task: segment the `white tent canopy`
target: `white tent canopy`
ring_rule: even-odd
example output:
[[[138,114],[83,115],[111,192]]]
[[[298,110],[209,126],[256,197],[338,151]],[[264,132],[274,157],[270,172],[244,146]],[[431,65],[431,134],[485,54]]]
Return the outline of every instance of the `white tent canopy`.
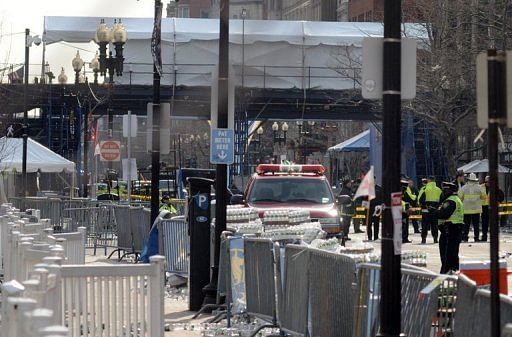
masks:
[[[51,173],[65,172],[69,173],[73,173],[75,169],[75,163],[70,161],[30,138],[28,138],[27,147],[27,172],[30,173],[38,172]],[[23,138],[12,138],[2,137],[0,140],[0,171],[13,171],[22,172]]]
[[[233,77],[237,85],[241,84],[242,67],[244,71],[244,86],[249,88],[290,88],[353,89],[355,85],[352,72],[346,68],[361,56],[361,45],[364,37],[383,36],[383,23],[353,22],[328,22],[237,20],[230,20],[230,41],[229,58],[234,68]],[[162,85],[210,86],[212,82],[211,73],[218,62],[218,54],[219,20],[213,19],[163,18],[162,23]],[[151,50],[151,39],[154,18],[121,18],[128,32],[128,40],[124,47],[124,75],[115,78],[116,83],[152,85],[153,61]],[[100,17],[73,17],[45,16],[44,39],[48,47],[47,52],[51,54],[53,45],[61,41],[72,43],[90,43],[100,21]],[[422,24],[404,24],[403,33],[420,41],[428,36]],[[106,23],[111,27],[115,18],[106,18]],[[50,55],[47,59],[52,63]]]
[[[463,171],[465,173],[484,173],[489,172],[489,166],[488,159],[485,159],[481,160],[475,160],[458,168],[459,171]],[[498,172],[501,173],[510,173],[511,171],[512,170],[502,165],[498,165]]]

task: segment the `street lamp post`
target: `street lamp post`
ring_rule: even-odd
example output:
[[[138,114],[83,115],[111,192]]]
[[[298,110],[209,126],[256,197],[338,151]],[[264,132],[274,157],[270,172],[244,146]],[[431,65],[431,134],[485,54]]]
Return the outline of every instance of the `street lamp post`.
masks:
[[[280,147],[283,143],[285,147],[286,150],[286,142],[287,132],[289,127],[287,123],[285,121],[281,126],[282,134],[279,130],[279,125],[276,121],[272,124],[273,136],[273,140],[274,144],[278,144]],[[275,153],[275,161],[277,164],[278,160],[278,155],[276,151]]]
[[[72,61],[72,66],[75,72],[75,84],[81,83],[80,82],[80,73],[84,65],[84,61],[82,60],[80,56],[79,51],[78,50],[75,57]]]
[[[59,84],[61,84],[62,85],[67,83],[67,80],[68,78],[63,67],[62,66],[61,71],[57,79]]]
[[[100,75],[105,76],[108,70],[109,78],[109,82],[113,84],[113,77],[114,73],[118,76],[122,76],[124,59],[123,54],[123,47],[127,39],[127,32],[124,26],[121,22],[121,19],[115,20],[112,29],[109,29],[103,18],[101,21],[96,31],[94,38],[95,42],[99,45],[99,69]],[[109,51],[109,55],[107,58],[107,46],[111,41],[115,47],[115,57],[112,56],[112,51]]]
[[[25,31],[25,50],[24,73],[24,86],[23,103],[24,109],[23,116],[22,139],[23,137],[22,156],[22,196],[27,197],[27,149],[29,129],[28,124],[28,118],[27,95],[28,91],[29,71],[29,49],[33,43],[37,45],[41,44],[41,39],[37,36],[30,36],[30,29],[26,28]]]
[[[244,7],[241,12],[242,24],[242,91],[244,91],[245,85],[245,26],[246,10]]]
[[[93,70],[94,76],[94,84],[97,85],[98,83],[98,74],[100,70],[100,65],[98,52],[97,51],[94,57],[90,62],[89,67]]]

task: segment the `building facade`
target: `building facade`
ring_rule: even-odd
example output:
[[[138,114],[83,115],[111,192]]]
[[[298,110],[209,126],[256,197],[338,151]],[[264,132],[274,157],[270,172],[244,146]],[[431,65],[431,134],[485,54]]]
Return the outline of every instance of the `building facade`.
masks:
[[[212,0],[181,0],[179,1],[170,1],[167,5],[167,17],[192,18],[207,18],[211,17],[212,5]]]
[[[243,19],[243,11],[245,8],[245,19],[254,20],[261,20],[266,19],[265,12],[265,2],[268,0],[230,0],[229,17],[232,19]],[[214,18],[218,18],[220,14],[219,10],[220,0],[212,0],[212,14],[210,17]]]
[[[348,21],[361,22],[379,22],[383,21],[384,7],[384,0],[348,0]],[[402,4],[402,22],[417,22],[419,19],[417,11],[415,9],[415,5],[414,0],[404,0]]]
[[[338,0],[282,0],[282,20],[295,20],[318,21],[337,21],[338,19],[337,8]]]

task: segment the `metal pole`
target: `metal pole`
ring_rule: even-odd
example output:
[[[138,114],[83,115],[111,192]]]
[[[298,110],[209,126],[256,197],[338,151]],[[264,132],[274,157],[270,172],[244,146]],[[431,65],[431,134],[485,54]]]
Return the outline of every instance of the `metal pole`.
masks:
[[[132,135],[131,133],[132,127],[131,110],[128,110],[128,122],[129,120],[128,127],[128,139],[127,144],[128,150],[127,148],[128,165],[127,169],[128,173],[127,185],[128,201],[129,206],[131,203],[131,139]]]
[[[23,131],[22,138],[23,136],[22,159],[22,196],[25,197],[27,196],[27,154],[28,132],[28,117],[27,96],[29,76],[29,45],[30,31],[27,27],[25,30],[25,47],[24,78],[24,88],[23,103],[24,107],[23,122]]]
[[[153,114],[152,137],[152,153],[151,186],[151,221],[150,226],[153,224],[157,217],[159,212],[159,192],[160,162],[160,75],[155,64],[154,63],[153,72]],[[160,47],[161,41],[161,27],[160,22],[156,22],[157,18],[161,18],[162,4],[161,0],[155,0],[155,26],[158,31],[155,35],[155,44]],[[159,48],[155,48],[155,50],[159,50]]]
[[[205,287],[205,305],[208,301],[215,303],[215,299],[217,286],[221,233],[226,230],[226,215],[227,193],[227,164],[217,164],[216,168],[215,191],[216,195],[215,216],[215,232],[214,255],[210,284]],[[228,86],[229,28],[229,0],[220,0],[220,23],[219,46],[219,65],[218,88],[218,113],[217,128],[228,128]]]
[[[82,196],[87,199],[88,195],[89,173],[89,155],[88,153],[90,137],[90,128],[89,124],[91,111],[91,105],[89,100],[87,103],[87,111],[85,115],[84,128],[84,143],[83,158],[84,172],[82,181],[83,187],[83,192]]]
[[[488,152],[490,183],[489,194],[490,198],[489,213],[490,239],[491,273],[491,337],[500,337],[500,305],[499,290],[500,286],[499,273],[499,232],[498,195],[498,128],[506,123],[505,111],[506,105],[506,97],[505,92],[506,88],[505,63],[503,53],[499,53],[494,49],[489,49],[487,53],[488,57],[488,116],[489,120],[488,131]]]
[[[401,256],[396,254],[394,248],[394,223],[391,211],[391,194],[400,191],[400,179],[401,139],[400,135],[401,123],[401,34],[400,26],[401,20],[401,0],[385,0],[384,7],[384,28],[383,61],[384,66],[383,81],[383,156],[382,160],[383,170],[383,199],[385,206],[383,213],[382,254],[381,289],[381,304],[380,308],[381,320],[381,327],[378,336],[394,337],[405,336],[401,333]]]

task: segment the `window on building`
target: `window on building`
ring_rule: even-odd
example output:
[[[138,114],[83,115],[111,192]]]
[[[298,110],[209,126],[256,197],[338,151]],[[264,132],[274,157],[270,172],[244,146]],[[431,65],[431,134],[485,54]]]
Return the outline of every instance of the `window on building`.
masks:
[[[178,10],[178,17],[183,18],[189,18],[190,16],[190,10],[188,6],[180,6]]]
[[[200,18],[209,18],[209,10],[207,9],[202,8],[201,10],[200,8]]]

